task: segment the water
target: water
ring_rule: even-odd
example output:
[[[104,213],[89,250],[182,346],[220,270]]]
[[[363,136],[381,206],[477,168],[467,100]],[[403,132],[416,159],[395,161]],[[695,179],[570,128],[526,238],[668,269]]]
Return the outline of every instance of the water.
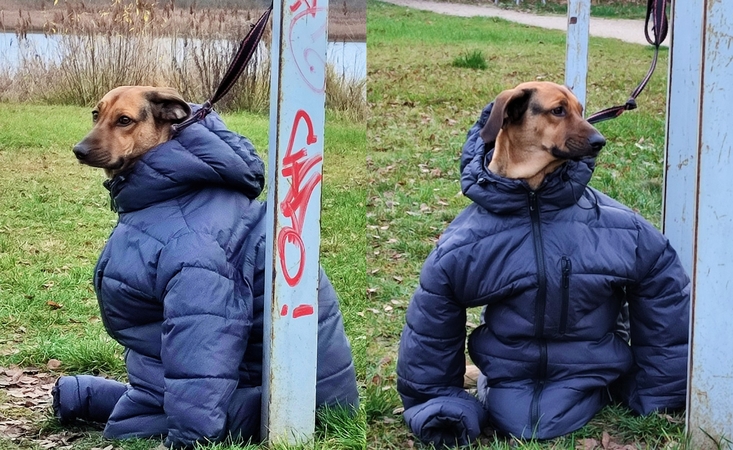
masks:
[[[49,36],[39,33],[29,33],[26,39],[19,40],[14,33],[0,33],[0,69],[16,70],[22,56],[35,58],[45,63],[58,63],[60,58],[58,47],[61,36],[53,35]],[[327,62],[333,66],[339,74],[357,80],[362,80],[366,78],[366,42],[329,42],[327,48]],[[162,45],[170,45],[163,42]]]

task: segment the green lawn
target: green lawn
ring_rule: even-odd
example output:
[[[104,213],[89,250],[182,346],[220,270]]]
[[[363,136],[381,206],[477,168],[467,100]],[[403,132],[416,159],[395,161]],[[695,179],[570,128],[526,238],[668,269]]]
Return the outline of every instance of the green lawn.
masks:
[[[4,104],[0,109],[0,282],[0,367],[34,368],[51,376],[80,373],[96,373],[124,379],[124,368],[120,346],[107,336],[99,319],[98,307],[91,283],[93,267],[104,243],[116,221],[116,215],[110,210],[108,193],[102,185],[104,172],[77,163],[70,149],[91,129],[90,108]],[[333,115],[328,115],[325,140],[322,225],[322,262],[340,296],[347,332],[353,345],[360,386],[365,384],[365,329],[360,316],[366,308],[365,227],[366,176],[364,172],[365,124],[354,124]],[[36,409],[29,407],[44,400],[32,398],[25,407],[7,391],[0,389],[0,423],[17,420],[34,425],[21,437],[0,440],[0,449],[41,449],[45,441],[60,441],[61,430],[50,416],[50,408]],[[363,410],[355,420],[345,420],[337,415],[326,417],[318,432],[317,449],[364,449],[366,429]],[[268,117],[248,114],[228,114],[223,116],[230,128],[250,138],[265,160],[268,136]],[[103,441],[99,431],[90,427],[70,430],[74,449],[104,448],[111,443]],[[115,447],[127,450],[153,448],[160,442],[114,442]],[[60,360],[60,367],[52,372],[47,365],[50,360]],[[219,445],[220,450],[240,447]]]
[[[402,449],[412,445],[412,438],[399,413],[400,401],[396,391],[394,368],[405,309],[416,286],[421,265],[446,225],[470,202],[459,193],[459,157],[466,131],[476,121],[482,108],[502,91],[525,81],[542,80],[564,83],[565,39],[563,33],[539,29],[490,18],[458,18],[423,12],[372,1],[368,2],[368,100],[370,107],[368,126],[367,263],[369,306],[364,318],[368,323],[366,413],[369,424],[368,447],[376,449]],[[660,55],[659,70],[638,100],[639,109],[597,126],[609,141],[599,157],[592,185],[635,209],[656,225],[660,223],[667,54],[665,49]],[[634,417],[621,407],[606,408],[593,422],[574,434],[545,443],[531,442],[514,443],[500,438],[486,437],[478,448],[579,449],[594,439],[602,443],[604,430],[613,442],[655,448],[680,448],[684,443],[683,416],[655,415],[644,418]],[[624,101],[646,72],[653,49],[612,40],[591,38],[588,92],[589,113]],[[481,53],[488,67],[480,71],[478,64],[462,64],[462,59]],[[471,310],[472,322],[478,323],[476,312]]]
[[[520,0],[518,5],[516,0],[437,0],[437,1],[449,3],[461,3],[498,6],[502,8],[523,11],[538,14],[556,14],[567,15],[567,0]],[[625,19],[644,19],[646,14],[647,4],[646,0],[595,0],[591,2],[591,17],[599,17]]]

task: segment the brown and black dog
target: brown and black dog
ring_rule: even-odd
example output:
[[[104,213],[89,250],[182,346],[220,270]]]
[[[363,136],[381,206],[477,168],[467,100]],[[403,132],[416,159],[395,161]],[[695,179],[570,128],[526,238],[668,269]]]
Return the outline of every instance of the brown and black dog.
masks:
[[[481,136],[484,142],[495,142],[495,150],[488,168],[491,172],[506,178],[526,180],[532,189],[538,188],[545,176],[553,171],[567,160],[573,160],[597,156],[606,142],[604,137],[589,123],[583,117],[583,107],[567,87],[550,82],[527,82],[499,94],[494,103],[489,119],[481,131]]]
[[[490,171],[505,178],[526,180],[531,189],[539,188],[546,175],[552,172],[567,161],[597,156],[606,143],[605,138],[589,123],[583,118],[583,108],[573,93],[567,87],[551,82],[527,82],[500,93],[495,100],[489,118],[479,134],[485,143],[495,142],[494,153],[488,167]],[[477,366],[468,365],[464,377],[464,388],[475,387],[479,374]]]
[[[92,112],[94,125],[90,133],[80,142],[74,146],[73,151],[79,162],[90,166],[104,169],[106,174],[110,178],[130,167],[149,150],[171,138],[171,125],[185,120],[191,113],[190,107],[175,89],[163,87],[137,86],[121,86],[110,91],[100,100]]]

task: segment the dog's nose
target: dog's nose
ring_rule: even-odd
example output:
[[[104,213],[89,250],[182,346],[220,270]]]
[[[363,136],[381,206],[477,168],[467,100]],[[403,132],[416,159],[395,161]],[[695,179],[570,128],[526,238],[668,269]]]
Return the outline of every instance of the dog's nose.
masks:
[[[599,133],[595,133],[590,136],[588,141],[590,146],[594,152],[599,152],[605,146],[606,142],[604,136]]]
[[[73,148],[73,152],[75,155],[77,159],[81,160],[85,159],[89,152],[89,149],[85,146],[80,143],[76,144]]]

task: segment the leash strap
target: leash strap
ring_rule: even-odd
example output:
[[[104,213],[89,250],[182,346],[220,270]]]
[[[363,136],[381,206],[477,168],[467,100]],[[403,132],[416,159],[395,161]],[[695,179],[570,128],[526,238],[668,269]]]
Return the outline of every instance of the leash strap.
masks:
[[[625,104],[604,109],[593,114],[586,119],[591,124],[619,117],[624,111],[632,110],[637,108],[636,99],[646,86],[655,70],[660,46],[666,37],[668,32],[668,21],[666,5],[667,0],[648,0],[644,32],[647,42],[655,47],[654,55],[649,69],[646,75],[640,83],[633,91]],[[650,22],[652,22],[651,33],[649,28]]]
[[[190,125],[205,118],[212,110],[214,104],[224,96],[233,86],[241,75],[244,69],[256,51],[261,40],[273,8],[273,3],[269,7],[252,27],[251,29],[241,42],[239,48],[214,94],[210,99],[203,103],[202,107],[183,122],[172,126],[174,135]]]

